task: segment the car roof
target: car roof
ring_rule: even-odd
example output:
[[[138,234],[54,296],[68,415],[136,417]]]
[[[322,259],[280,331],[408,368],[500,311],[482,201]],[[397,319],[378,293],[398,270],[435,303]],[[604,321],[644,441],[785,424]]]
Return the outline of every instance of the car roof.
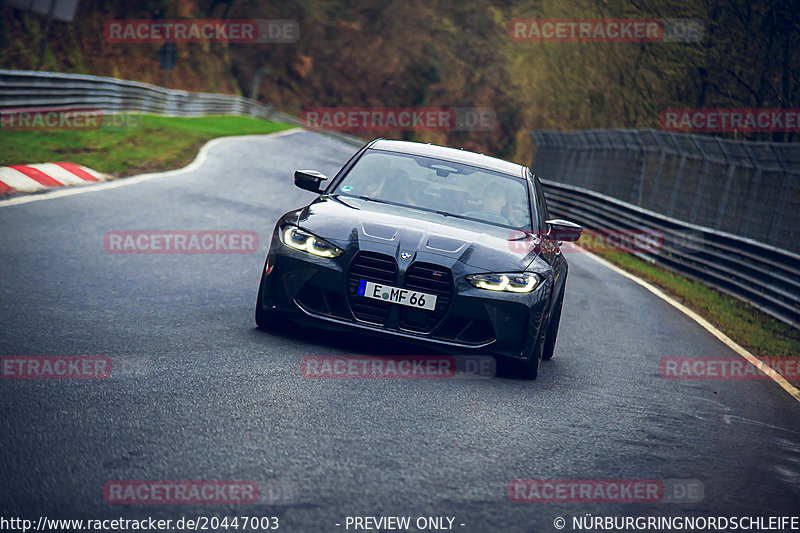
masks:
[[[442,146],[405,141],[379,139],[372,142],[369,148],[406,154],[424,156],[468,165],[504,173],[523,179],[525,167],[521,165],[496,158],[473,152]]]

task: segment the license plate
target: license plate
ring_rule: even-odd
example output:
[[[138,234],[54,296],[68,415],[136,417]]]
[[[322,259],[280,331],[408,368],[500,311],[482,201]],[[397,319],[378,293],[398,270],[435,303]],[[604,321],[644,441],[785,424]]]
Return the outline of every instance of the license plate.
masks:
[[[362,280],[360,280],[358,288],[358,294],[365,297],[400,304],[420,309],[435,310],[437,296],[430,294],[390,286]]]

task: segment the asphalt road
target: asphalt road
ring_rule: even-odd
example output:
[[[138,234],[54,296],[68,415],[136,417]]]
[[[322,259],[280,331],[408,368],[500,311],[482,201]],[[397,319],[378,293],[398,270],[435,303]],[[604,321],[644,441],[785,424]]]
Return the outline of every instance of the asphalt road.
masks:
[[[418,348],[310,328],[278,334],[257,330],[252,322],[256,291],[272,227],[279,214],[313,199],[313,195],[292,187],[291,171],[302,167],[333,174],[356,149],[311,132],[220,141],[197,169],[177,175],[19,205],[0,205],[0,355],[104,355],[113,362],[112,377],[98,380],[0,380],[0,517],[121,518],[248,515],[279,517],[281,531],[346,531],[347,516],[452,517],[455,532],[556,531],[553,519],[580,516],[622,515],[639,516],[771,516],[797,514],[800,497],[800,405],[771,381],[665,381],[658,372],[663,357],[735,356],[734,352],[681,313],[640,286],[583,255],[573,253],[557,353],[533,383],[510,378],[427,380],[311,380],[300,375],[303,356],[346,354],[422,354]],[[701,501],[645,503],[517,503],[509,499],[509,483],[516,479],[607,480],[689,480],[703,489]],[[104,501],[103,486],[111,480],[251,480],[260,487],[256,504],[193,505],[111,504]],[[249,254],[108,254],[102,245],[105,233],[116,230],[250,230],[259,233],[260,250]]]

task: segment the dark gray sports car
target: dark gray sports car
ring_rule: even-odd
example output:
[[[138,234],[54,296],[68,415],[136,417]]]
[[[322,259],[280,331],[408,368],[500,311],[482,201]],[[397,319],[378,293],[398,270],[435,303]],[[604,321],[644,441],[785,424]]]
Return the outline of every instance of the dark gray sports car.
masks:
[[[480,154],[427,144],[378,139],[366,145],[351,158],[331,181],[317,171],[297,170],[294,177],[296,186],[320,194],[311,204],[284,214],[276,224],[258,292],[255,317],[258,327],[273,328],[286,324],[286,318],[315,320],[319,325],[353,329],[433,344],[449,352],[466,353],[484,352],[503,357],[521,377],[536,378],[541,360],[552,358],[558,330],[568,267],[559,247],[559,240],[578,240],[582,230],[576,223],[549,219],[540,183],[528,168]]]

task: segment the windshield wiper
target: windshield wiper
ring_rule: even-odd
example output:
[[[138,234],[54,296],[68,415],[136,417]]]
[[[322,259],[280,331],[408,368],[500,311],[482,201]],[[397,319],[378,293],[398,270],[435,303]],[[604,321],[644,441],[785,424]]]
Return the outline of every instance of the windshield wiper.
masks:
[[[363,195],[358,195],[356,196],[352,195],[332,194],[328,196],[336,199],[341,202],[344,200],[339,199],[339,196],[343,196],[347,198],[351,198],[364,200],[372,202],[381,203],[387,204],[392,203],[384,200],[373,198]]]
[[[355,197],[356,198],[368,201],[379,203],[387,204],[392,203],[384,200],[372,198],[369,197],[364,195],[360,195]]]
[[[340,202],[345,203],[337,196],[344,196],[348,198],[354,198],[377,203],[392,205],[429,212],[431,212],[447,217],[453,217],[468,220],[478,220],[476,219],[438,210],[433,210],[425,207],[403,204],[385,200],[373,198],[365,195],[352,196],[348,195],[329,195]]]
[[[436,210],[435,213],[444,216],[449,217],[453,217],[468,220],[479,220],[473,218],[460,215],[443,211]]]
[[[346,203],[343,199],[338,197],[343,196],[346,198],[359,199],[371,202],[394,205],[400,205],[393,202],[391,202],[379,199],[369,197],[364,195],[355,196],[349,195],[331,194],[327,196],[334,199],[339,202],[349,206],[353,208],[358,209],[358,208]]]

